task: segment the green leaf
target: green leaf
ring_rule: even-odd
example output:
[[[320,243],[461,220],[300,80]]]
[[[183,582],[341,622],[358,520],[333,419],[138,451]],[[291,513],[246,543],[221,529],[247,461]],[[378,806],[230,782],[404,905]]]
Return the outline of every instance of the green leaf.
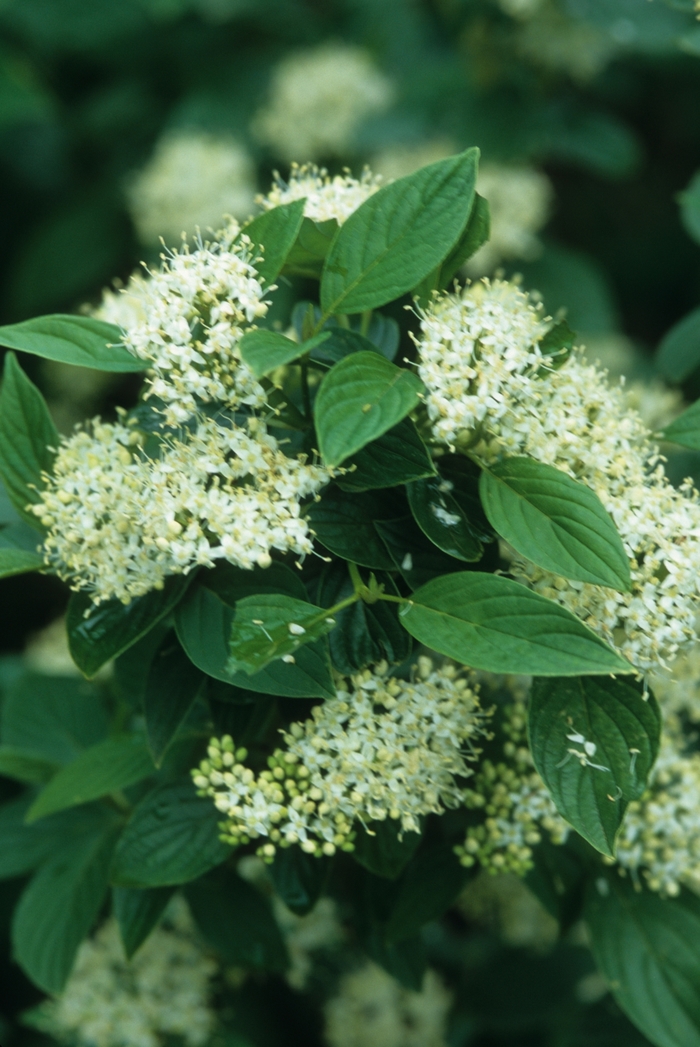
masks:
[[[400,619],[405,628],[420,642],[473,668],[498,673],[512,673],[548,676],[574,676],[585,674],[632,673],[633,668],[567,610],[516,582],[499,576],[477,572],[458,572],[431,581],[415,592],[400,611]]]
[[[479,152],[474,148],[463,153],[427,166],[412,174],[388,184],[366,200],[338,230],[326,258],[321,281],[321,304],[325,314],[356,313],[375,308],[400,297],[413,288],[445,258],[460,239],[472,208]]]
[[[253,674],[279,658],[291,656],[301,647],[320,638],[334,628],[336,622],[324,609],[311,604],[283,594],[262,594],[244,598],[236,603],[229,643],[230,654],[228,668],[232,675],[238,672]]]
[[[122,942],[127,959],[131,959],[158,923],[174,891],[174,887],[164,887],[148,889],[116,888],[112,891],[114,915],[118,923]]]
[[[673,382],[682,382],[691,375],[700,364],[700,308],[696,308],[675,324],[661,341],[656,356],[656,364],[663,376]]]
[[[338,223],[334,218],[321,222],[316,222],[304,216],[297,238],[286,259],[283,271],[285,275],[301,276],[316,279],[320,278],[324,262],[334,237],[338,229]]]
[[[76,664],[88,678],[93,677],[102,666],[134,644],[175,607],[182,598],[193,575],[168,577],[162,590],[155,590],[134,599],[127,606],[115,599],[95,605],[85,592],[74,593],[69,601],[66,619],[70,652]]]
[[[283,971],[288,965],[287,951],[281,934],[268,903],[258,890],[230,869],[218,869],[186,888],[186,897],[193,916],[202,934],[218,951],[227,963],[242,967],[273,971]]]
[[[614,841],[628,803],[643,794],[649,773],[658,753],[661,717],[656,701],[650,693],[645,701],[642,685],[627,679],[582,677],[578,679],[536,679],[532,688],[529,715],[530,745],[535,766],[548,788],[559,812],[594,848],[609,856],[614,856]]]
[[[337,479],[343,490],[360,491],[389,487],[435,475],[435,467],[427,448],[410,418],[404,418],[401,422],[345,460],[343,467],[349,471]]]
[[[331,336],[327,330],[303,343],[296,342],[279,333],[265,329],[256,329],[245,334],[239,343],[241,356],[258,378],[265,376],[280,366],[290,363],[324,343]]]
[[[682,222],[688,234],[700,244],[700,171],[697,171],[686,188],[677,198],[680,205],[681,217]],[[700,43],[700,33],[698,33],[698,43]]]
[[[48,760],[42,755],[32,751],[0,744],[0,775],[25,783],[38,784],[50,780],[58,768],[57,764]]]
[[[140,372],[148,369],[149,361],[137,358],[121,343],[122,333],[119,327],[91,317],[66,314],[56,314],[32,318],[17,324],[0,326],[0,345],[19,350],[47,359],[102,371],[118,373]]]
[[[148,668],[142,700],[149,746],[155,763],[159,767],[170,743],[190,711],[204,683],[204,677],[187,656],[178,642],[174,632],[170,631],[164,638]]]
[[[336,364],[323,380],[315,401],[315,420],[320,452],[325,462],[331,466],[337,465],[369,443],[385,433],[403,419],[417,404],[423,387],[419,378],[406,369],[397,367],[378,353],[357,352]]]
[[[483,510],[479,490],[481,470],[473,461],[459,454],[447,454],[440,457],[437,462],[439,474],[442,478],[451,496],[460,506],[475,538],[483,542],[492,542],[496,535]]]
[[[558,922],[563,934],[581,918],[587,869],[576,849],[584,843],[578,836],[572,836],[563,844],[555,844],[544,838],[532,851],[533,866],[526,874],[524,881],[527,886],[536,896],[545,908]]]
[[[416,297],[424,301],[429,301],[432,291],[446,289],[454,279],[463,265],[490,238],[490,210],[488,202],[476,192],[469,218],[461,236],[446,258],[421,282],[415,290]]]
[[[269,286],[276,278],[284,266],[299,234],[303,220],[304,200],[297,200],[290,203],[281,205],[257,216],[243,229],[243,234],[249,237],[255,248],[262,249],[262,260],[255,263],[257,272],[265,285]]]
[[[449,574],[460,567],[460,562],[444,553],[433,544],[418,527],[413,516],[406,516],[388,520],[374,520],[374,527],[391,559],[392,563],[412,590],[416,589],[438,576]]]
[[[27,673],[18,678],[7,690],[0,715],[0,732],[4,745],[38,754],[55,766],[70,763],[86,748],[100,741],[107,734],[108,722],[98,689],[91,684],[79,678]]]
[[[406,868],[396,886],[393,902],[386,929],[386,937],[389,942],[398,942],[418,934],[425,923],[440,918],[450,906],[462,889],[469,875],[468,871],[461,865],[455,854],[451,843],[442,842],[421,848]]]
[[[228,668],[230,654],[229,643],[234,616],[235,599],[226,602],[204,585],[194,586],[185,601],[177,608],[175,622],[177,635],[187,655],[196,666],[210,677],[254,692],[290,697],[331,697],[335,694],[325,640],[300,648],[294,665],[277,660],[252,676],[241,673],[231,673]]]
[[[25,374],[12,351],[5,356],[3,385],[0,391],[0,477],[14,506],[21,517],[35,529],[41,528],[38,518],[27,510],[27,504],[40,502],[38,491],[45,485],[41,474],[50,472],[59,442],[59,437],[41,393]]]
[[[416,832],[402,832],[400,823],[389,819],[385,821],[368,822],[366,828],[359,826],[352,857],[361,865],[376,876],[392,880],[396,880],[411,859],[421,841],[421,834]]]
[[[482,505],[491,525],[516,551],[544,569],[567,578],[609,587],[621,591],[629,591],[631,586],[629,561],[614,523],[595,493],[584,484],[576,482],[560,470],[527,457],[510,457],[483,470],[480,481]]]
[[[214,866],[223,862],[231,852],[231,848],[220,841],[218,824],[222,817],[210,798],[198,797],[191,780],[162,783],[147,794],[135,809],[118,844],[112,868],[112,883],[117,886],[144,888],[176,885],[196,879]]]
[[[96,823],[82,836],[65,840],[35,875],[23,893],[15,910],[12,925],[13,956],[31,980],[45,992],[58,993],[62,990],[70,973],[80,943],[90,930],[101,909],[107,889],[109,867],[119,827],[117,817],[104,809]]]
[[[395,511],[392,507],[393,499],[382,498],[378,495],[346,492],[330,485],[322,493],[319,501],[311,504],[308,510],[309,523],[318,540],[329,550],[342,558],[370,568],[392,570],[394,564],[375,528],[375,521],[391,517]]]
[[[667,426],[662,431],[663,438],[676,444],[700,451],[700,400],[698,400]]]
[[[28,812],[27,821],[31,823],[45,816],[67,808],[85,803],[125,788],[141,780],[154,772],[154,765],[145,743],[138,737],[127,735],[109,738],[87,749],[72,762],[59,771],[39,795]]]
[[[677,898],[666,899],[647,889],[638,890],[629,879],[622,879],[614,872],[604,874],[602,873],[590,884],[586,899],[585,918],[590,934],[592,951],[616,1001],[628,1016],[657,1047],[700,1047],[700,898],[684,889]]]
[[[22,549],[0,547],[0,578],[13,576],[42,569],[45,565],[43,556],[37,553]]]
[[[322,333],[328,335],[311,350],[311,359],[332,365],[344,359],[352,354],[364,351],[369,353],[383,355],[375,344],[357,331],[342,327],[329,321]]]
[[[320,897],[329,874],[330,863],[325,857],[319,858],[306,854],[297,845],[284,848],[278,848],[272,863],[268,868],[276,893],[288,908],[297,915],[303,916],[310,912]]]
[[[39,826],[25,824],[25,817],[33,798],[30,794],[1,805],[0,810],[0,879],[8,879],[26,875],[46,860],[52,858],[55,852],[65,846],[67,840],[80,837],[97,823],[101,824],[102,814],[95,805],[62,812],[48,818]]]
[[[481,543],[474,535],[472,527],[466,514],[455,498],[450,494],[449,487],[440,477],[416,481],[407,485],[408,501],[414,518],[425,535],[440,549],[447,554],[463,561],[472,562],[480,560],[483,550]]]
[[[539,346],[541,352],[550,358],[547,362],[548,369],[560,367],[569,357],[577,336],[564,319],[552,326],[540,341]]]

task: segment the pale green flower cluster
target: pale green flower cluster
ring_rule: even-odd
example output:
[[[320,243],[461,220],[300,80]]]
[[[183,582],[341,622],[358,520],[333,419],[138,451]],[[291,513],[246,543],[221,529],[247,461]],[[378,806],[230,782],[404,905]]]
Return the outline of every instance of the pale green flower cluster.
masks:
[[[503,759],[496,763],[490,760],[482,761],[465,798],[465,806],[485,812],[483,822],[468,829],[464,844],[455,850],[462,864],[469,867],[477,863],[490,873],[515,873],[522,876],[532,865],[532,851],[546,833],[554,843],[563,843],[570,828],[559,814],[544,783],[535,769],[527,742],[527,715],[525,697],[515,688],[513,704],[504,709],[501,725],[506,741],[503,746]]]
[[[338,994],[325,1005],[325,1037],[328,1047],[446,1047],[447,1019],[451,1003],[451,996],[437,973],[430,969],[426,972],[420,992],[408,990],[375,963],[368,963],[341,979]]]
[[[294,723],[283,735],[285,746],[268,759],[268,768],[257,776],[244,763],[246,750],[236,750],[231,736],[211,740],[207,758],[192,775],[200,794],[211,796],[226,819],[222,826],[224,839],[234,846],[261,838],[265,840],[257,853],[271,861],[277,846],[300,845],[305,852],[317,856],[353,849],[356,826],[392,818],[403,832],[420,832],[420,817],[462,804],[466,792],[460,781],[473,773],[468,763],[475,758],[474,740],[484,731],[484,713],[480,710],[477,690],[450,664],[436,670],[428,659],[420,659],[417,679],[408,681],[387,677],[385,663],[340,683],[336,697],[314,707],[311,718],[304,723]]]
[[[75,588],[88,590],[96,603],[113,597],[126,602],[153,589],[161,589],[167,576],[186,573],[197,565],[212,567],[220,558],[244,568],[269,565],[271,549],[307,554],[313,548],[308,526],[300,511],[300,500],[314,494],[330,477],[323,467],[307,463],[304,456],[288,458],[260,419],[250,418],[247,429],[202,417],[187,438],[165,438],[158,458],[150,458],[141,448],[142,435],[133,424],[95,422],[89,430],[80,430],[62,442],[38,504],[32,507],[48,532],[44,542],[45,562]]]
[[[513,259],[533,260],[541,253],[542,245],[537,235],[549,216],[553,194],[551,183],[545,174],[529,166],[512,166],[490,163],[480,165],[477,186],[478,192],[488,201],[491,219],[489,239],[467,263],[466,270],[472,277],[490,274],[501,261]]]
[[[280,62],[273,74],[268,101],[254,117],[251,128],[256,138],[271,149],[282,160],[293,161],[303,158],[316,160],[332,156],[343,156],[353,147],[356,134],[364,120],[387,109],[394,97],[394,89],[390,80],[377,69],[369,53],[363,49],[352,45],[330,42],[317,47],[291,53]]]
[[[574,18],[556,4],[544,2],[517,27],[516,48],[522,57],[533,64],[564,75],[584,85],[603,71],[618,51],[619,45],[613,36],[590,22]]]
[[[73,971],[61,995],[44,1003],[30,1017],[31,1022],[60,1042],[80,1047],[163,1047],[172,1036],[180,1037],[187,1047],[201,1047],[208,1042],[216,1024],[216,1017],[210,1003],[211,983],[217,969],[216,963],[204,953],[194,937],[191,919],[183,901],[172,908],[164,923],[154,931],[130,961],[125,959],[116,920],[111,918],[90,938],[81,945]]]
[[[144,244],[158,243],[162,237],[167,241],[177,242],[183,233],[192,236],[198,229],[219,228],[226,215],[245,220],[252,211],[255,193],[255,174],[253,162],[245,147],[234,139],[197,130],[186,129],[165,134],[157,143],[153,154],[144,168],[132,179],[127,188],[127,202],[139,237]]]
[[[379,189],[382,181],[381,175],[373,175],[367,167],[358,180],[347,173],[330,177],[325,168],[319,168],[312,164],[299,165],[292,164],[288,182],[284,182],[277,174],[272,188],[266,196],[257,198],[257,202],[266,210],[301,199],[305,200],[304,215],[316,222],[334,220],[341,224],[370,196]]]
[[[631,565],[632,589],[628,594],[559,577],[516,557],[510,569],[517,577],[569,609],[643,671],[655,668],[695,636],[700,568],[700,504],[690,483],[676,490],[666,478],[657,448],[638,414],[629,408],[621,388],[610,388],[604,372],[585,363],[577,350],[557,370],[550,366],[539,344],[552,323],[543,318],[541,308],[512,283],[483,281],[458,292],[437,296],[422,316],[419,373],[428,390],[426,401],[435,439],[451,446],[464,447],[488,464],[506,455],[525,455],[556,467],[591,487],[616,523]]]

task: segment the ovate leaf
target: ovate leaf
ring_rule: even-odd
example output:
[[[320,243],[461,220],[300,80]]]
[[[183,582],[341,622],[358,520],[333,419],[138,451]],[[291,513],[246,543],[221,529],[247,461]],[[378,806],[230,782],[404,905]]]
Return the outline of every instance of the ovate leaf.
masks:
[[[425,301],[429,299],[432,292],[448,287],[466,261],[490,238],[490,209],[487,201],[476,192],[467,224],[461,236],[446,258],[425,278],[415,290],[416,296]]]
[[[665,377],[674,382],[683,382],[700,364],[700,308],[696,308],[675,324],[661,341],[656,356],[657,367]]]
[[[121,373],[138,372],[147,369],[149,362],[135,356],[121,343],[122,333],[119,327],[91,317],[66,314],[56,314],[33,318],[17,324],[0,327],[0,345],[27,352],[46,359],[108,372]]]
[[[149,745],[154,760],[159,766],[171,741],[192,707],[203,684],[204,678],[201,672],[186,655],[173,632],[167,633],[154,656],[147,673],[142,700]]]
[[[13,576],[41,569],[45,566],[43,557],[37,553],[22,549],[0,547],[0,578]]]
[[[300,231],[303,219],[304,200],[297,200],[290,203],[281,205],[259,215],[244,228],[243,232],[252,242],[254,249],[254,256],[263,256],[255,264],[256,269],[264,284],[269,286],[276,278],[283,267]]]
[[[518,552],[542,568],[571,579],[605,586],[628,592],[631,584],[629,561],[614,523],[595,493],[585,485],[575,481],[560,470],[527,457],[513,457],[502,460],[481,473],[480,488],[482,505],[491,525]]]
[[[398,942],[419,933],[423,925],[429,921],[441,917],[460,892],[469,874],[459,861],[451,843],[440,841],[421,848],[405,870],[397,884],[385,936],[389,941]]]
[[[666,427],[662,432],[663,438],[676,444],[688,447],[694,450],[700,450],[700,400],[698,400]]]
[[[304,217],[301,224],[297,238],[286,259],[283,270],[284,275],[293,275],[319,279],[323,268],[323,264],[339,225],[335,219],[331,219],[321,222],[315,222],[308,217]]]
[[[684,889],[677,898],[663,898],[657,893],[644,888],[637,890],[629,878],[623,879],[614,871],[604,874],[601,869],[599,876],[591,882],[586,899],[585,918],[595,959],[617,1002],[628,1016],[657,1047],[700,1047],[700,898]]]
[[[126,736],[109,738],[86,750],[71,763],[61,769],[39,795],[28,812],[27,819],[29,823],[66,808],[88,802],[129,786],[153,773],[155,769],[148,748],[142,740],[134,736]]]
[[[322,493],[319,501],[311,504],[308,511],[308,516],[311,527],[320,542],[330,551],[343,558],[369,568],[390,570],[395,566],[392,559],[375,529],[375,522],[392,516],[392,501],[370,493],[349,493],[330,485]]]
[[[473,668],[499,673],[512,673],[548,676],[574,676],[584,674],[631,673],[633,668],[567,610],[518,583],[500,576],[478,572],[458,572],[432,580],[417,590],[400,610],[400,619],[405,628],[422,643]]]
[[[236,603],[229,643],[230,654],[228,668],[231,673],[242,672],[249,674],[257,672],[274,660],[286,657],[291,661],[298,648],[323,636],[335,626],[336,622],[322,608],[283,594],[262,594],[244,598]]]
[[[435,475],[435,467],[429,452],[411,418],[404,418],[401,422],[345,460],[343,467],[349,471],[337,479],[339,484],[344,490],[359,491],[391,487]]]
[[[197,878],[214,866],[223,862],[232,849],[220,841],[218,825],[221,816],[211,799],[198,796],[190,780],[163,783],[147,794],[135,809],[117,846],[112,871],[112,884],[127,887],[157,887],[181,884]]]
[[[116,657],[136,642],[173,609],[183,596],[192,578],[191,576],[174,576],[167,579],[162,590],[155,590],[134,599],[127,606],[115,599],[95,605],[87,594],[82,592],[74,593],[69,602],[66,620],[70,652],[76,664],[87,677],[93,677],[105,663]]]
[[[448,487],[440,478],[436,477],[417,481],[409,484],[407,490],[408,501],[414,518],[425,535],[440,549],[447,554],[463,561],[472,562],[480,559],[483,549],[481,543],[475,536],[466,514],[460,505],[450,493]]]
[[[131,958],[146,939],[159,921],[173,893],[174,887],[160,887],[162,888],[143,889],[113,888],[113,911],[118,923],[121,938],[127,959]]]
[[[38,784],[50,780],[58,768],[57,764],[47,759],[41,754],[33,751],[0,744],[0,776],[31,784]]]
[[[320,450],[325,462],[331,466],[337,465],[364,446],[385,433],[399,422],[417,405],[422,387],[420,380],[408,370],[395,366],[378,353],[358,352],[346,358],[335,365],[322,382],[315,402],[315,418]]]
[[[2,805],[0,809],[0,879],[8,879],[25,875],[50,858],[65,845],[67,840],[80,837],[101,821],[102,813],[94,806],[66,811],[50,817],[39,826],[35,825],[29,826],[25,823],[25,817],[32,800],[31,795],[26,795]]]
[[[277,332],[265,329],[256,329],[245,334],[239,344],[241,356],[258,378],[268,374],[278,367],[291,362],[311,351],[330,338],[330,332],[324,331],[304,343],[298,343]]]
[[[427,166],[384,187],[367,199],[338,230],[326,258],[321,283],[321,304],[326,315],[363,312],[394,300],[412,289],[446,257],[458,241],[467,222],[472,207],[479,151],[471,148],[463,153]]]
[[[291,911],[300,916],[306,915],[314,906],[321,894],[329,872],[329,861],[324,857],[317,857],[306,854],[300,847],[294,847],[278,848],[272,863],[268,868],[277,894]]]
[[[641,795],[658,752],[661,716],[653,695],[644,698],[642,685],[632,680],[600,677],[582,677],[577,679],[537,679],[532,687],[529,716],[530,745],[535,765],[549,790],[560,814],[596,849],[607,855],[614,855],[614,840],[628,803]]]
[[[5,356],[4,375],[0,396],[0,477],[17,512],[34,528],[40,529],[39,519],[32,513],[27,511],[27,504],[40,501],[38,492],[44,485],[41,473],[50,472],[59,442],[59,437],[42,396],[21,368],[14,353],[10,352]]]
[[[86,748],[97,743],[108,733],[108,722],[98,689],[83,679],[66,676],[27,673],[22,675],[7,689],[0,717],[1,738],[5,745],[40,755],[55,766],[70,763]]]

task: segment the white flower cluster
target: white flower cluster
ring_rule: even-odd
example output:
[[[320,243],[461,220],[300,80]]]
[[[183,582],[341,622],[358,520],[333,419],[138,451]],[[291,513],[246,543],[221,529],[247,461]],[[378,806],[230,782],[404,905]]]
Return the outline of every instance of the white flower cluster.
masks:
[[[627,406],[622,389],[609,387],[603,372],[583,362],[577,351],[557,370],[547,366],[539,344],[549,325],[538,306],[513,283],[484,281],[456,294],[437,296],[422,318],[419,373],[428,390],[427,405],[436,440],[449,445],[466,446],[488,464],[505,455],[525,455],[558,468],[591,487],[616,523],[631,565],[632,591],[627,593],[563,579],[516,557],[511,571],[542,594],[563,604],[643,671],[654,668],[694,637],[700,572],[700,504],[690,484],[676,491],[665,476],[657,448],[638,415]]]
[[[491,219],[490,238],[467,263],[466,270],[472,277],[491,273],[502,260],[515,258],[530,260],[540,255],[542,245],[536,234],[545,223],[549,215],[553,193],[551,183],[545,174],[529,166],[511,166],[489,163],[480,166],[476,190],[489,202]]]
[[[534,16],[547,2],[547,0],[498,0],[498,5],[503,12],[514,18],[525,20]]]
[[[447,1018],[451,1003],[451,996],[437,973],[432,970],[426,971],[420,993],[403,987],[385,971],[374,963],[368,963],[341,979],[338,994],[325,1005],[325,1038],[329,1047],[446,1047]]]
[[[34,511],[48,531],[44,546],[47,563],[74,587],[89,590],[96,602],[115,597],[128,604],[131,598],[162,587],[167,576],[187,572],[196,565],[212,566],[221,558],[241,567],[268,566],[272,549],[306,554],[313,548],[307,525],[300,512],[300,500],[316,492],[330,477],[324,468],[306,463],[304,457],[288,458],[260,419],[249,418],[248,430],[202,418],[187,439],[165,438],[160,457],[150,460],[141,449],[142,434],[132,424],[94,422],[91,431],[81,430],[63,441]]]
[[[346,154],[353,146],[357,131],[365,119],[388,108],[395,96],[392,82],[377,69],[371,57],[364,49],[341,43],[327,43],[318,47],[294,52],[283,59],[274,71],[268,101],[253,119],[251,129],[257,140],[270,147],[276,156],[289,161],[305,158],[313,160]]]
[[[247,326],[266,313],[267,307],[255,268],[250,241],[233,220],[211,243],[199,242],[193,252],[185,245],[177,252],[169,252],[160,271],[149,273],[149,278],[138,284],[130,283],[127,293],[138,300],[142,311],[132,310],[134,322],[123,327],[123,340],[129,352],[151,363],[150,393],[165,402],[165,423],[175,426],[186,422],[201,403],[218,402],[234,408],[242,404],[260,408],[265,402],[264,390],[240,358],[238,344]]]
[[[267,839],[257,853],[271,861],[277,846],[300,844],[305,852],[316,856],[354,849],[355,824],[394,819],[402,832],[420,831],[419,817],[462,804],[466,789],[456,781],[473,773],[467,762],[475,758],[474,739],[484,731],[477,693],[451,664],[436,670],[426,658],[420,660],[418,679],[409,682],[387,677],[385,663],[355,676],[349,684],[342,683],[335,698],[314,707],[312,718],[283,732],[285,750],[277,749],[258,778],[243,762],[246,750],[236,750],[230,735],[210,743],[208,757],[192,775],[201,794],[212,796],[217,807],[226,817],[223,837],[234,846],[262,837]]]
[[[664,722],[678,724],[681,717],[685,717],[693,724],[700,724],[700,642],[696,642],[679,654],[670,667],[670,671],[654,673],[649,678],[649,683],[664,713]]]
[[[89,314],[95,318],[115,325],[125,330],[129,330],[138,326],[146,321],[146,301],[148,296],[145,277],[140,269],[132,273],[127,282],[126,286],[122,286],[120,281],[115,281],[112,288],[107,288],[103,290],[100,302]]]
[[[370,196],[380,188],[382,176],[372,174],[367,167],[358,180],[347,173],[330,177],[325,168],[319,168],[311,164],[301,165],[293,164],[287,184],[278,175],[272,188],[265,197],[259,197],[257,202],[266,210],[301,199],[305,199],[304,215],[316,222],[334,220],[341,224]]]
[[[29,1020],[59,1041],[80,1047],[161,1047],[173,1036],[181,1037],[187,1047],[201,1047],[208,1042],[215,1026],[216,1018],[210,1003],[210,983],[217,970],[217,964],[204,954],[193,936],[188,912],[183,904],[170,910],[173,916],[152,933],[130,962],[125,959],[116,920],[111,918],[80,947],[74,969],[62,994],[40,1006]]]
[[[667,896],[676,896],[683,885],[700,892],[700,752],[685,754],[682,750],[682,736],[669,731],[662,739],[660,752],[649,779],[649,787],[641,799],[630,804],[616,842],[616,861],[622,870],[627,870],[637,882],[640,878],[651,889]]]
[[[466,807],[485,811],[484,823],[468,828],[464,845],[455,849],[462,864],[469,867],[478,862],[482,868],[492,873],[515,873],[522,876],[532,865],[532,849],[540,842],[544,830],[555,843],[563,843],[570,828],[559,814],[543,781],[535,770],[526,737],[527,714],[524,696],[514,689],[515,702],[504,709],[501,727],[507,739],[503,747],[504,759],[497,763],[485,759],[480,765],[471,788],[465,792]]]
[[[619,45],[612,35],[590,22],[571,17],[568,13],[552,5],[544,4],[521,23],[517,30],[516,49],[524,59],[547,70],[562,74],[584,84],[600,74],[616,54]]]
[[[178,241],[183,233],[190,235],[200,228],[219,228],[225,215],[245,219],[252,211],[255,191],[253,162],[244,146],[232,138],[195,130],[182,130],[165,134],[157,143],[151,159],[127,187],[127,202],[139,237],[144,244],[158,243],[161,237],[169,241]]]

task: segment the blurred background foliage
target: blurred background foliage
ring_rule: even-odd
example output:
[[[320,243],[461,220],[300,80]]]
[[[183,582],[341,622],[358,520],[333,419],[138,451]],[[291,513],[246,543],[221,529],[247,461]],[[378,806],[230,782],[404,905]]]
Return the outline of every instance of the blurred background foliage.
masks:
[[[502,265],[541,292],[550,313],[566,306],[570,324],[613,375],[630,374],[630,394],[655,429],[688,400],[700,393],[700,175],[700,29],[692,0],[121,0],[0,0],[0,323],[13,323],[38,313],[97,308],[106,285],[126,281],[142,259],[158,263],[157,231],[177,245],[179,229],[211,225],[224,208],[245,218],[256,191],[268,190],[275,169],[286,177],[290,160],[322,162],[333,173],[348,165],[357,175],[365,163],[391,177],[446,153],[477,144],[483,152],[483,185],[502,235],[476,276]],[[469,892],[441,925],[433,925],[425,943],[431,963],[448,979],[455,1002],[447,1030],[429,1041],[407,1018],[395,1047],[640,1047],[645,1043],[607,996],[576,930],[554,944],[545,911],[517,884],[489,883]],[[219,1004],[232,1018],[226,1047],[311,1047],[322,1042],[320,1008],[339,972],[326,956],[301,996],[280,977],[225,980]],[[24,361],[48,397],[63,432],[81,417],[133,399],[135,378],[103,381],[59,366]],[[19,653],[30,636],[61,614],[66,592],[57,581],[33,575],[2,581],[4,651]],[[22,881],[10,880],[0,890],[0,1043],[38,1043],[41,1034],[20,1029],[13,1020],[38,997],[8,957],[8,919]],[[358,1018],[353,1036],[330,1047],[394,1047],[394,1040],[374,1040]],[[667,351],[663,385],[654,354],[679,321],[681,352]],[[689,455],[670,463],[678,477],[696,467]],[[1,663],[6,685],[20,662],[10,655]],[[316,123],[339,131],[324,138]]]

